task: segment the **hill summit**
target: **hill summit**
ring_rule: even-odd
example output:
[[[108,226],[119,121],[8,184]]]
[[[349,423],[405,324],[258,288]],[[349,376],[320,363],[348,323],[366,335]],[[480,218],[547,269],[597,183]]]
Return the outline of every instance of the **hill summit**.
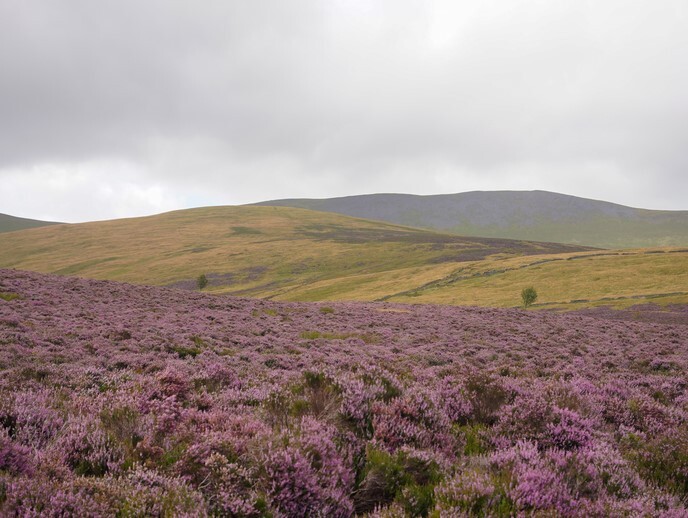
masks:
[[[479,191],[441,195],[375,194],[322,199],[286,199],[261,202],[255,205],[295,207],[328,212],[463,235],[565,243],[605,248],[628,248],[688,245],[688,211],[665,211],[634,208],[612,203],[550,192],[537,191]]]

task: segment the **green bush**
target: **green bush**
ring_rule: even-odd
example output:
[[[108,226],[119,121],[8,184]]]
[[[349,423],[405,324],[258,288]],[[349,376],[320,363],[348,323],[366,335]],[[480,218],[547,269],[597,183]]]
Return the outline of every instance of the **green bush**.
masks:
[[[522,290],[521,295],[522,302],[524,308],[526,308],[533,304],[537,299],[538,295],[534,287],[531,286]]]
[[[196,281],[198,289],[203,290],[208,284],[208,280],[205,274],[200,274],[202,275],[199,275]]]
[[[384,451],[373,448],[369,448],[366,454],[366,460],[361,483],[355,494],[355,506],[358,513],[370,512],[378,506],[382,506],[395,502],[404,510],[406,516],[427,516],[434,505],[434,488],[441,480],[438,465],[434,462],[419,459],[400,451],[393,455]]]
[[[496,422],[498,412],[502,405],[508,402],[509,396],[507,392],[496,379],[486,374],[472,374],[466,381],[466,392],[473,408],[472,414],[470,420],[470,424],[479,424],[491,426]]]
[[[684,500],[688,502],[688,431],[687,430],[673,431],[643,439],[636,435],[630,434],[621,441],[621,450],[625,457],[630,460],[642,478],[654,485],[661,487],[675,494]]]

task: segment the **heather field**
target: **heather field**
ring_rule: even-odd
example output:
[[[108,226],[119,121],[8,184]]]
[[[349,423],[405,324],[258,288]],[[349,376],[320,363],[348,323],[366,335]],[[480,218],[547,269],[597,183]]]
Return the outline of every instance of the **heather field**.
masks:
[[[639,306],[622,311],[600,308],[568,313],[511,309],[375,303],[306,303],[265,301],[0,269],[0,516],[585,516],[688,516],[688,306]]]

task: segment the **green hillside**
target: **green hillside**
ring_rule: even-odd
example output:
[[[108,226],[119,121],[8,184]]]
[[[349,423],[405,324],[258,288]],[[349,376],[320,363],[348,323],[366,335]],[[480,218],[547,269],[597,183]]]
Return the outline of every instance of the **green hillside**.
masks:
[[[298,207],[335,213],[467,236],[477,236],[578,244],[602,248],[626,248],[688,246],[688,211],[665,211],[638,209],[611,203],[543,191],[488,191],[455,194],[422,196],[402,194],[377,194],[324,199],[298,199],[267,201],[257,205]]]
[[[568,308],[600,304],[627,305],[644,301],[688,303],[688,249],[604,251],[566,245],[457,236],[295,208],[246,206],[242,207],[215,207],[177,211],[149,217],[45,227],[0,235],[0,267],[192,289],[196,289],[196,279],[203,273],[209,282],[204,291],[286,300],[388,300],[401,302],[501,306],[519,305],[521,288],[533,284],[541,295],[534,307]]]
[[[497,254],[518,255],[575,251],[581,248],[550,244],[460,237],[300,209],[267,207],[214,207],[171,212],[155,216],[39,228],[0,236],[0,265],[37,271],[150,284],[192,287],[197,276],[204,273],[209,281],[208,289],[246,295],[276,296],[296,286],[357,274],[374,274],[399,269],[480,259]]]

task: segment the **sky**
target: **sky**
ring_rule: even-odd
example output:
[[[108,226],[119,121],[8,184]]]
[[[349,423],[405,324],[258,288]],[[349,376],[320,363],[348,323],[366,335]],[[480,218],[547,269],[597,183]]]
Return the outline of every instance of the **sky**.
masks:
[[[136,216],[205,205],[234,205],[279,198],[340,196],[380,192],[432,194],[485,190],[547,190],[651,209],[688,209],[688,4],[685,0],[379,0],[222,0],[185,1],[171,0],[0,0],[0,214],[70,222]]]

